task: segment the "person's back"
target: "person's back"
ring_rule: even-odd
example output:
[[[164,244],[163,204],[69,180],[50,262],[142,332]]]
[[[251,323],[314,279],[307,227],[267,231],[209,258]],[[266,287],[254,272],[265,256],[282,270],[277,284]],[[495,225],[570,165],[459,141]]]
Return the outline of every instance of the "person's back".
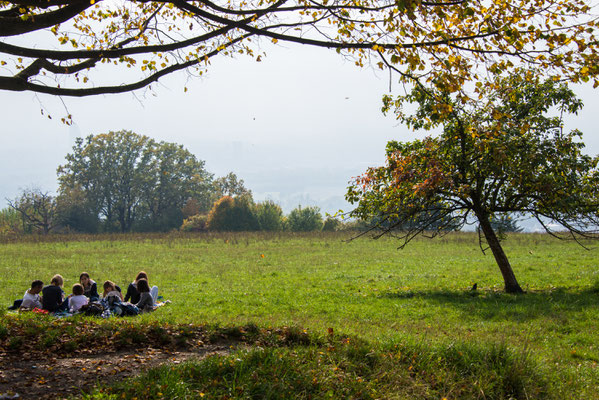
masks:
[[[59,308],[63,301],[63,292],[61,288],[57,285],[52,284],[47,286],[42,289],[42,308],[50,312],[54,312]]]
[[[137,283],[137,288],[140,294],[140,299],[136,306],[142,311],[152,311],[155,305],[154,300],[150,292],[150,288],[146,279],[140,279]]]
[[[137,288],[137,282],[130,282],[128,286],[127,291],[124,298],[124,301],[129,301],[134,304],[138,303],[140,299],[140,294]]]
[[[140,294],[140,301],[135,305],[141,310],[153,310],[154,306],[154,302],[152,297],[150,293],[148,292],[143,292],[141,293]]]
[[[75,284],[73,287],[73,295],[69,299],[69,303],[70,311],[73,313],[77,312],[83,305],[88,304],[89,299],[84,294],[84,287],[80,284]]]
[[[69,303],[70,307],[70,311],[73,313],[78,312],[80,308],[84,305],[88,304],[89,300],[85,295],[75,295],[70,298]]]
[[[42,308],[42,302],[39,294],[31,294],[28,289],[24,294],[20,308],[24,308],[32,309],[35,308]]]
[[[120,292],[116,290],[113,290],[105,294],[104,298],[107,299],[112,297],[118,300],[119,301],[121,301],[121,294]]]

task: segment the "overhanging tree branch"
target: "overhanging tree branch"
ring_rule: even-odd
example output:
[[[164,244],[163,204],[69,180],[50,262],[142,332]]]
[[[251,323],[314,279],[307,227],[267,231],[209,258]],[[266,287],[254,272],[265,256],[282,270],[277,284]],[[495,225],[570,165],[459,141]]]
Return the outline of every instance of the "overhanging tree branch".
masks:
[[[543,0],[532,4],[526,1],[487,4],[480,1],[423,1],[363,0],[349,3],[343,0],[282,0],[270,2],[251,0],[232,4],[223,0],[116,0],[109,2],[82,0],[10,0],[0,4],[0,39],[0,90],[35,90],[42,93],[84,95],[123,92],[115,87],[135,90],[140,82],[149,82],[145,62],[158,64],[162,71],[177,72],[182,64],[194,69],[198,63],[188,63],[189,59],[198,58],[235,40],[252,36],[253,42],[239,42],[234,51],[256,58],[261,38],[335,50],[356,59],[356,64],[362,66],[370,62],[370,55],[383,56],[385,60],[381,67],[398,71],[403,81],[415,82],[420,79],[436,82],[453,92],[461,89],[467,81],[476,80],[485,67],[497,72],[513,69],[518,61],[563,74],[564,79],[581,80],[596,79],[599,74],[599,45],[594,33],[596,8],[588,6],[584,0]],[[93,86],[98,62],[113,60],[112,71],[126,68],[139,74],[127,82],[116,81],[121,74],[113,73],[113,80],[102,89]],[[77,48],[70,51],[59,50],[64,44]],[[78,80],[80,71],[86,74],[85,82]],[[35,32],[35,40],[26,41]]]
[[[67,21],[93,5],[87,0],[74,0],[68,4],[54,11],[33,15],[26,14],[17,16],[0,16],[0,36],[6,37],[13,36],[36,31],[56,25]]]
[[[106,86],[94,88],[78,89],[72,88],[50,87],[25,81],[16,77],[12,78],[8,78],[0,77],[0,87],[6,90],[19,91],[25,91],[27,90],[36,92],[62,96],[81,97],[102,94],[115,94],[128,92],[145,87],[157,81],[162,77],[172,73],[176,71],[183,70],[206,61],[217,54],[222,50],[214,50],[205,54],[200,58],[177,64],[172,65],[157,72],[140,81],[125,85],[117,86]],[[235,39],[224,47],[231,46],[250,36],[248,35]]]

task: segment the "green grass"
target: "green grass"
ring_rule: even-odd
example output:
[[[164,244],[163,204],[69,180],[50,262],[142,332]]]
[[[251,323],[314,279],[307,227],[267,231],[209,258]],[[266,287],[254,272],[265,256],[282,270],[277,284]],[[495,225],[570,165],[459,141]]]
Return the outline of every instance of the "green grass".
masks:
[[[365,343],[348,342],[335,347],[300,346],[289,348],[257,348],[239,351],[227,356],[213,356],[198,362],[189,362],[180,366],[162,366],[136,379],[98,390],[85,398],[100,399],[115,397],[131,399],[185,398],[296,399],[330,398],[389,399],[485,398],[490,399],[551,398],[551,384],[539,375],[525,358],[518,357],[504,347],[472,345],[427,347],[410,344],[374,349]]]
[[[87,271],[100,284],[107,279],[115,280],[124,290],[140,269],[148,272],[151,281],[172,304],[135,320],[142,322],[214,324],[237,326],[253,323],[261,327],[301,326],[316,335],[324,335],[329,327],[383,348],[391,343],[411,342],[444,347],[457,344],[503,347],[513,350],[515,354],[526,353],[533,362],[557,380],[557,385],[587,398],[597,398],[599,349],[599,259],[597,249],[587,251],[573,243],[558,241],[539,234],[513,234],[505,243],[505,249],[521,285],[529,292],[524,296],[503,295],[501,276],[492,256],[481,254],[475,234],[460,233],[433,240],[416,240],[403,250],[397,250],[398,243],[390,239],[342,241],[348,237],[340,234],[210,234],[195,236],[168,235],[87,237],[74,241],[60,236],[47,240],[0,244],[0,302],[7,305],[22,295],[33,278],[48,282],[53,273],[61,273],[66,279],[65,290],[69,291],[81,271]],[[472,296],[468,289],[476,282],[479,288],[477,295]]]

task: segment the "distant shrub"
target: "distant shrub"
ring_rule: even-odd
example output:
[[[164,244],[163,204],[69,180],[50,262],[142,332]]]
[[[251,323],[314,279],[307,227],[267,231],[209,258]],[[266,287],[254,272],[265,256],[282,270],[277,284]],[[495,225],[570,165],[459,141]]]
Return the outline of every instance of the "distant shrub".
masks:
[[[182,224],[179,230],[186,232],[202,232],[208,230],[208,215],[201,215],[193,215],[185,219]]]
[[[4,235],[15,234],[23,233],[23,222],[19,212],[11,208],[6,208],[1,210],[0,211],[0,235]]]
[[[192,216],[199,214],[201,210],[200,207],[199,202],[195,199],[193,198],[189,198],[185,203],[181,211],[183,215],[184,218],[186,219]]]
[[[342,221],[332,217],[327,217],[322,227],[322,231],[334,232],[342,229],[343,225]]]
[[[273,201],[268,200],[263,202],[256,205],[256,216],[261,230],[266,231],[279,231],[283,230],[283,213],[281,207]]]
[[[301,205],[291,211],[287,218],[287,225],[289,230],[297,232],[317,231],[322,229],[323,223],[319,208],[315,206],[302,208]]]
[[[500,214],[496,214],[491,216],[490,221],[491,225],[494,229],[499,235],[510,232],[521,232],[523,229],[518,226],[518,219],[514,216],[507,213]]]
[[[223,197],[215,203],[208,216],[208,229],[212,231],[255,231],[259,229],[259,223],[255,213],[255,207],[250,195],[243,195],[235,198],[228,196]]]
[[[228,196],[225,196],[220,199],[214,203],[213,207],[210,212],[208,218],[208,228],[211,230],[229,230],[225,228],[235,223],[232,220],[232,210],[234,207],[234,201],[232,197]]]
[[[367,221],[361,220],[349,220],[351,221],[344,222],[341,226],[339,230],[348,231],[365,231],[371,228],[371,226]]]

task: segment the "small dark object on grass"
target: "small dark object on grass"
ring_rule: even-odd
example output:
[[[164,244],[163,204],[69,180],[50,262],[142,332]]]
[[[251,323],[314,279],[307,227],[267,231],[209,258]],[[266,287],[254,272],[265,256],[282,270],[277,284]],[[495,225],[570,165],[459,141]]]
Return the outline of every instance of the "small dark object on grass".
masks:
[[[474,284],[470,290],[469,293],[470,296],[478,296],[479,292],[478,294],[477,287],[477,283],[474,283]]]
[[[15,300],[12,306],[8,307],[8,310],[17,310],[21,305],[23,301],[22,299],[17,299],[19,300]]]

